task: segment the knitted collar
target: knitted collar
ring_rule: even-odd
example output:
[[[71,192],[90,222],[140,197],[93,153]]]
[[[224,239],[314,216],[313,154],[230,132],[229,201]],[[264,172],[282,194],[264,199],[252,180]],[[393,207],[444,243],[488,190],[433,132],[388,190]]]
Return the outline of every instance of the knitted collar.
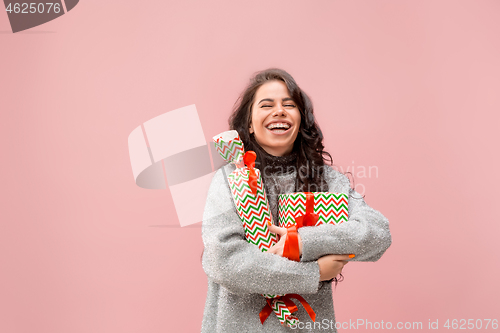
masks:
[[[297,153],[294,151],[288,155],[284,156],[275,156],[271,155],[259,146],[256,152],[260,158],[262,165],[255,165],[260,170],[264,177],[269,176],[284,174],[289,174],[294,172],[296,168],[297,157]]]

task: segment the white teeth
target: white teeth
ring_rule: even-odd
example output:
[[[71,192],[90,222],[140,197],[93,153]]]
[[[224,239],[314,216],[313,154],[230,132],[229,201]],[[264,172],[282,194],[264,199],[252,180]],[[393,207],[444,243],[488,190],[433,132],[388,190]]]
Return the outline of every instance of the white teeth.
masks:
[[[286,123],[273,123],[269,125],[268,124],[267,129],[272,129],[276,128],[285,129],[285,130],[290,128],[290,124]]]

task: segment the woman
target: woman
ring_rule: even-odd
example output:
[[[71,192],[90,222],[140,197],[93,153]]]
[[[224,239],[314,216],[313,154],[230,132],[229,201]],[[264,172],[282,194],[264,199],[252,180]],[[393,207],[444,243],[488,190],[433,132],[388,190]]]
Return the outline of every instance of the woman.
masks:
[[[282,236],[279,242],[267,252],[261,252],[258,247],[246,241],[241,221],[236,211],[226,177],[236,168],[231,164],[223,167],[214,175],[207,199],[202,227],[202,236],[205,247],[202,262],[208,278],[208,290],[201,332],[336,332],[333,306],[331,280],[341,273],[343,267],[354,254],[357,261],[377,261],[391,244],[391,237],[387,220],[382,214],[368,206],[360,196],[352,189],[348,178],[324,163],[332,157],[323,150],[321,131],[315,121],[311,101],[287,72],[279,69],[269,69],[256,74],[237,102],[230,120],[230,127],[238,132],[247,150],[254,150],[257,154],[256,166],[261,172],[274,222],[271,231]],[[286,232],[278,227],[277,208],[278,194],[298,191],[329,191],[349,194],[348,206],[349,220],[337,226],[328,224],[315,227],[303,227],[298,230],[300,263],[282,257]],[[281,326],[277,318],[272,315],[261,325],[258,314],[266,304],[263,294],[294,294],[302,295],[316,313],[316,322],[312,321],[299,303],[296,314],[301,324],[294,329]]]

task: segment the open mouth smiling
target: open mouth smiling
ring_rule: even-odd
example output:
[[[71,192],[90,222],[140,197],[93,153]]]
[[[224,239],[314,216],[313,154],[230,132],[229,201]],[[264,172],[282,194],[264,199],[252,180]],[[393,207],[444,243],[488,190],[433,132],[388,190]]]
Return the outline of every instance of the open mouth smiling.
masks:
[[[281,134],[286,132],[292,127],[291,124],[290,124],[286,122],[274,122],[270,124],[265,127],[270,131],[275,134]]]

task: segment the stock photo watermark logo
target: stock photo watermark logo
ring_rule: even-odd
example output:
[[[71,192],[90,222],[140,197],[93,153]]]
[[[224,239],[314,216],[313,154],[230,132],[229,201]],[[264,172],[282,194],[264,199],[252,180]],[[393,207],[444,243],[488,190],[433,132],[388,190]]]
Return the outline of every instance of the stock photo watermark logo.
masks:
[[[5,9],[11,26],[12,32],[14,33],[29,29],[43,24],[53,20],[65,14],[74,8],[78,4],[79,0],[64,0],[47,2],[49,1],[31,1],[29,2],[4,0]]]
[[[379,171],[377,166],[371,166],[355,165],[354,161],[352,161],[352,165],[349,165],[345,167],[334,165],[333,168],[340,172],[344,174],[350,174],[354,180],[354,185],[353,187],[356,192],[363,196],[365,193],[365,187],[363,183],[359,182],[360,179],[367,178],[378,178]]]
[[[167,112],[145,122],[133,130],[128,137],[128,145],[131,164],[135,181],[138,186],[147,189],[169,189],[180,225],[184,227],[202,221],[206,199],[214,172],[226,163],[217,152],[213,142],[207,143],[195,104]]]
[[[365,188],[364,184],[359,182],[360,179],[373,178],[378,178],[379,172],[377,166],[371,166],[356,165],[353,160],[351,165],[343,166],[333,165],[332,168],[345,175],[352,178],[353,186],[354,190],[363,196],[365,193]],[[317,166],[313,167],[307,160],[306,164],[299,167],[298,169],[293,166],[288,166],[285,168],[278,166],[266,166],[261,171],[263,175],[268,175],[268,169],[273,169],[278,171],[278,173],[287,173],[296,172],[303,177],[314,177],[315,174],[323,174],[328,172],[329,164],[324,166]],[[303,190],[309,192],[316,192],[321,191],[318,185],[314,184],[310,184]],[[282,191],[293,191],[294,189],[281,188]]]

